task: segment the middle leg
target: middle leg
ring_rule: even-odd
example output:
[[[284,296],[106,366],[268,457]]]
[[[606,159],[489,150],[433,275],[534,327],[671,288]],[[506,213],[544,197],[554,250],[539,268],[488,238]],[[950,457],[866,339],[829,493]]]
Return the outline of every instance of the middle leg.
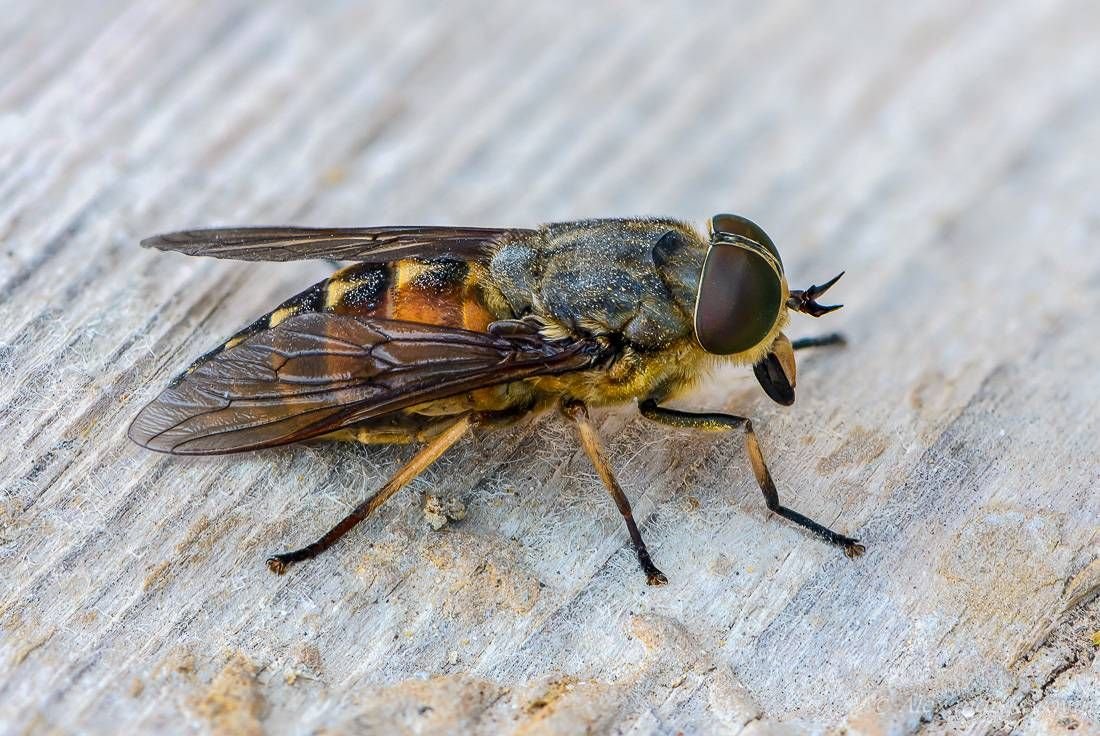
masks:
[[[635,522],[629,501],[614,476],[595,429],[589,417],[586,405],[578,401],[567,401],[562,403],[562,411],[576,426],[583,448],[623,517],[640,564],[647,577],[647,585],[662,585],[667,583],[667,577],[653,563]]]

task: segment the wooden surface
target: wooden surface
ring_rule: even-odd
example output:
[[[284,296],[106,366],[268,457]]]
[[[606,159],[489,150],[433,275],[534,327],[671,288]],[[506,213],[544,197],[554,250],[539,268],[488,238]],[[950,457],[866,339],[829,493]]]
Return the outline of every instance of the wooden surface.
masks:
[[[1100,334],[1099,43],[1093,2],[584,4],[135,2],[4,3],[0,55],[0,437],[0,732],[477,733],[1098,733],[1100,674],[1093,642],[1100,627]],[[835,295],[847,308],[819,322],[797,317],[793,336],[843,329],[851,346],[802,356],[798,403],[787,410],[769,402],[746,371],[720,373],[684,405],[753,415],[783,498],[800,511],[862,538],[869,553],[854,563],[765,512],[737,437],[700,436],[647,424],[628,409],[596,416],[655,559],[672,581],[660,590],[643,585],[620,519],[566,429],[554,418],[512,432],[471,438],[322,559],[277,579],[263,567],[264,556],[311,539],[384,480],[412,450],[320,445],[218,459],[178,460],[141,451],[124,437],[128,420],[175,372],[247,321],[325,273],[325,264],[244,265],[141,251],[138,238],[172,228],[233,223],[525,225],[579,216],[658,214],[703,220],[725,210],[759,220],[779,244],[795,287],[848,270]],[[428,493],[467,512],[436,532],[421,508]]]

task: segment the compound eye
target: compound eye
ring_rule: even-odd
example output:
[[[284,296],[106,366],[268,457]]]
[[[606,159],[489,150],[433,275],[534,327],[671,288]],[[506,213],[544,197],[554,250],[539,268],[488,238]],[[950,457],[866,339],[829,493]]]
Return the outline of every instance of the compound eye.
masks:
[[[709,223],[709,227],[712,240],[721,240],[720,236],[724,234],[742,237],[762,245],[774,256],[782,272],[782,260],[774,243],[761,227],[752,221],[742,216],[731,214],[719,214],[712,217]]]
[[[731,244],[714,244],[709,248],[700,279],[694,317],[696,336],[703,349],[712,354],[728,355],[745,351],[758,345],[772,330],[783,306],[781,279],[774,266],[762,255],[749,248]]]

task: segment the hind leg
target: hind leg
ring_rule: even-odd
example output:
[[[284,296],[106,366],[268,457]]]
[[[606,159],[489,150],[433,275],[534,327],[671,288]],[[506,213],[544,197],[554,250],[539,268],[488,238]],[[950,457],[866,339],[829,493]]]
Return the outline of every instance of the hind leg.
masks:
[[[418,476],[463,436],[477,421],[477,416],[466,415],[457,419],[449,418],[444,429],[418,452],[376,493],[361,503],[319,539],[297,550],[276,555],[267,560],[268,568],[281,576],[293,564],[316,557],[334,544],[361,521],[371,514],[398,491]]]

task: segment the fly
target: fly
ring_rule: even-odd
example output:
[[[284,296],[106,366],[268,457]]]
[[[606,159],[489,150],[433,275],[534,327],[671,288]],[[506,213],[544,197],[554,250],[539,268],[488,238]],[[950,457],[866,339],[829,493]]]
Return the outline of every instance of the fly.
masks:
[[[549,224],[538,228],[396,227],[338,229],[260,228],[189,230],[146,239],[143,246],[195,255],[251,261],[330,259],[354,262],[275,308],[196,361],[135,417],[128,436],[147,449],[180,455],[211,455],[263,449],[306,440],[327,439],[375,443],[418,443],[423,447],[380,489],[314,543],[266,560],[276,574],[323,552],[430,465],[471,429],[504,427],[554,408],[574,424],[580,443],[625,520],[635,552],[649,584],[664,584],[668,578],[654,565],[588,413],[588,407],[635,403],[644,418],[677,427],[743,432],[750,464],[770,510],[856,558],[865,547],[781,504],[750,419],[723,413],[696,413],[665,407],[718,363],[750,366],[768,397],[786,406],[795,401],[795,349],[842,342],[838,335],[792,342],[782,333],[792,311],[819,317],[838,308],[815,301],[840,278],[803,290],[789,289],[779,251],[760,227],[743,217],[725,214],[711,218],[707,237],[682,221],[661,218],[605,219]]]

